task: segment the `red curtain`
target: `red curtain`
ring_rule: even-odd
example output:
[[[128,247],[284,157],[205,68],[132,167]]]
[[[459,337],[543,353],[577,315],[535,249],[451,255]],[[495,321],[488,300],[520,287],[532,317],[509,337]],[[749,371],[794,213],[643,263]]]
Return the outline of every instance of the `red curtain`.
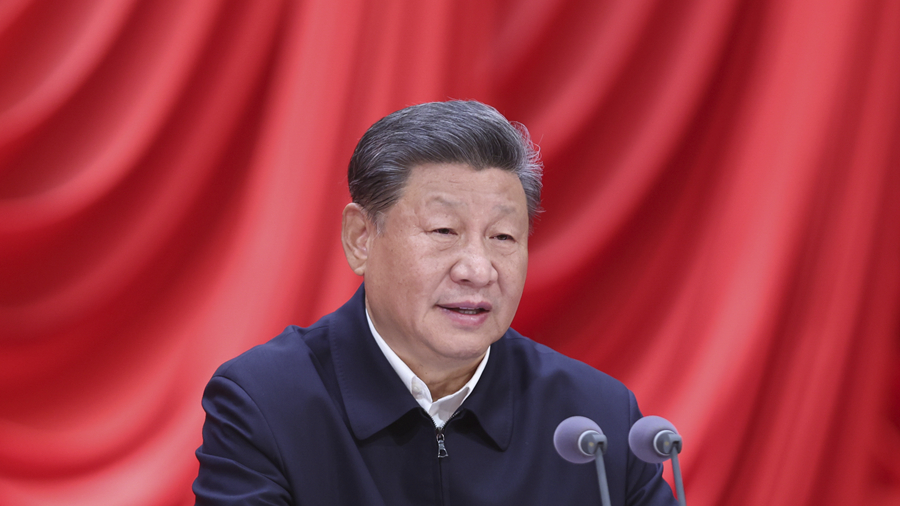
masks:
[[[481,99],[529,127],[546,161],[544,213],[532,238],[529,277],[515,328],[619,378],[636,392],[644,412],[671,419],[686,439],[682,459],[688,501],[695,505],[900,504],[900,331],[900,3],[890,0],[631,0],[435,1],[4,0],[0,13],[0,505],[190,505],[203,414],[198,400],[216,365],[293,324],[308,325],[343,302],[360,282],[345,264],[339,241],[340,212],[347,199],[345,168],[355,142],[374,120],[407,104],[451,98]]]

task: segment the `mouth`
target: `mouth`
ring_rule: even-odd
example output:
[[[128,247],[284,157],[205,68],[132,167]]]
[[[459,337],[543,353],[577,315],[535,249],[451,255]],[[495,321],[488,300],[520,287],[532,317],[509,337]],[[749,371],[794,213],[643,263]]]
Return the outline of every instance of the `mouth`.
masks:
[[[439,304],[438,307],[459,314],[473,316],[489,312],[492,306],[488,303],[479,303],[475,304],[461,303],[459,304]]]

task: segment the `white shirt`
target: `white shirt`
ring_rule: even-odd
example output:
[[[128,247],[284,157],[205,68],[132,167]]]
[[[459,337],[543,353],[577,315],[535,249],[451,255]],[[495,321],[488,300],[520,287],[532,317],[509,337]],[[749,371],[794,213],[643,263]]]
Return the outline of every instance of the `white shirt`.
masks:
[[[395,371],[418,403],[432,418],[436,427],[442,427],[455,412],[472,391],[482,374],[490,354],[489,347],[472,377],[461,389],[454,393],[433,401],[429,388],[390,347],[376,330],[366,308],[366,315],[369,328],[379,347]]]

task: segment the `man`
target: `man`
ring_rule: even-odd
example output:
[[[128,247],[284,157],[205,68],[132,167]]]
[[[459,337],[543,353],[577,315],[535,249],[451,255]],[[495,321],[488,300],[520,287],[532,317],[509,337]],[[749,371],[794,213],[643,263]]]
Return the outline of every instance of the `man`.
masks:
[[[673,493],[661,477],[661,466],[641,462],[628,450],[627,433],[640,414],[633,395],[620,383],[582,363],[563,356],[510,330],[526,277],[528,233],[540,206],[541,168],[525,129],[518,130],[494,109],[475,101],[419,104],[396,112],[375,123],[359,141],[347,172],[352,201],[343,211],[342,238],[347,261],[364,282],[348,303],[308,328],[288,327],[280,336],[220,366],[204,392],[203,405],[207,414],[194,489],[198,504],[394,505],[498,505],[601,504],[594,465],[573,465],[555,454],[552,438],[559,421],[580,414],[598,422],[610,440],[605,460],[613,505],[674,505]]]

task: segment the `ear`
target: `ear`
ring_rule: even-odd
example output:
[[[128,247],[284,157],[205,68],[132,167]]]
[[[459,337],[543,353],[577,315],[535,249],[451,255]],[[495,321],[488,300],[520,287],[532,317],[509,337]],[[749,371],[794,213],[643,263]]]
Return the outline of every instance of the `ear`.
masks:
[[[352,270],[358,275],[364,275],[369,252],[369,240],[375,235],[375,225],[369,220],[361,207],[355,203],[350,203],[345,206],[342,216],[342,242],[347,260]]]

